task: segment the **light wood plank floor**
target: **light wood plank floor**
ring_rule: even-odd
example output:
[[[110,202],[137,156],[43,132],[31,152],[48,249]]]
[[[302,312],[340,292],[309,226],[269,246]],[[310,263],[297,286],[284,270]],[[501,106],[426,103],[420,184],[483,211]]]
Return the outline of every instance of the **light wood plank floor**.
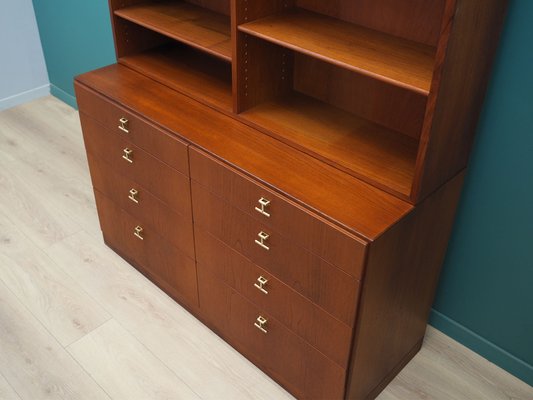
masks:
[[[0,400],[83,399],[143,400],[174,399],[236,400],[243,399],[283,400],[292,397],[105,246],[101,239],[77,112],[51,96],[0,113]],[[533,389],[434,329],[428,327],[428,334],[422,350],[380,396],[379,400],[456,399],[533,399]]]

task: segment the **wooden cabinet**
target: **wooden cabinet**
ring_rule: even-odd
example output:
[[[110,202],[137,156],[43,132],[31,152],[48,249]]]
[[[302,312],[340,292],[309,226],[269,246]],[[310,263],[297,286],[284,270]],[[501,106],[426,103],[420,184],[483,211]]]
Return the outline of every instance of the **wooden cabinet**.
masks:
[[[76,93],[101,226],[106,243],[299,399],[374,399],[420,348],[452,225],[483,94],[507,2],[503,0],[338,0],[327,2],[312,0],[109,0],[118,63],[75,78]]]

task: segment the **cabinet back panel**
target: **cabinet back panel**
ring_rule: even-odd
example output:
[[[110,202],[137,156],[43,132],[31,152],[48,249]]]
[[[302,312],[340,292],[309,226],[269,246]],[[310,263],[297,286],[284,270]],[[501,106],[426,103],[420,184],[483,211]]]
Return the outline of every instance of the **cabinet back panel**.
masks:
[[[212,11],[225,15],[230,15],[230,0],[187,0],[188,3],[193,4]]]
[[[364,76],[298,53],[294,57],[294,89],[297,91],[374,122],[412,137],[418,140],[422,127],[427,98],[423,95]]]
[[[296,6],[309,10],[387,33],[407,39],[426,44],[436,46],[439,38],[445,0],[332,0],[328,1],[318,0],[296,0]]]
[[[117,58],[139,53],[171,42],[172,40],[158,33],[131,22],[115,16],[113,17],[114,25],[114,31],[116,43],[116,52]]]

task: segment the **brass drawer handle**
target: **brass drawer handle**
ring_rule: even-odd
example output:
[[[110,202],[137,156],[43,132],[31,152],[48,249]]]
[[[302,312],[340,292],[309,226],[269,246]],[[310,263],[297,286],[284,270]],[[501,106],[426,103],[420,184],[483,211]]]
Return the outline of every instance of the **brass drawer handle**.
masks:
[[[254,322],[254,326],[264,333],[266,334],[267,332],[267,324],[268,320],[265,318],[261,316],[258,316],[255,323]]]
[[[258,233],[259,241],[257,238],[255,241],[256,244],[265,249],[268,250],[271,248],[267,246],[265,242],[267,241],[270,236],[270,235],[262,231]]]
[[[129,121],[127,118],[123,117],[119,119],[119,123],[118,128],[124,132],[127,133],[129,133]]]
[[[122,157],[124,159],[130,163],[133,163],[133,150],[129,149],[130,148],[125,148],[124,150],[123,148],[123,153],[124,153]]]
[[[270,217],[270,213],[267,211],[267,207],[270,205],[270,201],[267,199],[263,197],[262,197],[258,200],[259,206],[255,206],[255,210],[263,215],[267,217]]]
[[[128,198],[132,201],[138,204],[139,203],[138,194],[139,193],[136,189],[132,188],[129,192],[129,194]]]
[[[143,233],[143,228],[140,226],[136,226],[134,229],[134,234],[138,239],[143,240],[144,240]]]
[[[261,276],[257,278],[257,282],[254,285],[255,287],[265,294],[268,294],[268,291],[266,290],[266,286],[269,280],[262,276]]]

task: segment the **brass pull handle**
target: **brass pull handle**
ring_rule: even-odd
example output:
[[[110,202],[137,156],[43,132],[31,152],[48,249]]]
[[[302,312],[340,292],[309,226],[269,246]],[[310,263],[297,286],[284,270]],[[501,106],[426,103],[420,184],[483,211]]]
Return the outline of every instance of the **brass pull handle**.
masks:
[[[133,163],[133,150],[129,149],[130,148],[125,148],[124,150],[123,148],[123,153],[124,153],[122,157],[124,159],[130,163]]]
[[[134,234],[138,239],[143,240],[144,240],[143,233],[143,228],[140,226],[136,226],[134,229]]]
[[[261,197],[258,201],[259,204],[260,205],[255,207],[255,210],[263,215],[267,217],[270,217],[270,213],[267,211],[267,207],[270,205],[270,201],[265,198]]]
[[[132,201],[138,204],[139,203],[138,194],[139,193],[136,189],[132,188],[129,192],[129,194],[128,198]]]
[[[264,333],[266,334],[267,332],[267,324],[268,320],[265,318],[261,316],[258,316],[255,323],[254,322],[254,326]]]
[[[267,241],[270,236],[270,235],[262,231],[258,233],[259,240],[257,239],[256,238],[255,243],[266,250],[268,250],[271,248],[267,246],[265,242]]]
[[[127,133],[129,133],[129,121],[127,118],[123,117],[119,119],[119,123],[118,128],[124,132]]]
[[[266,290],[266,286],[269,280],[262,276],[261,275],[258,279],[257,277],[257,281],[254,285],[255,287],[265,294],[268,294],[268,291]]]

